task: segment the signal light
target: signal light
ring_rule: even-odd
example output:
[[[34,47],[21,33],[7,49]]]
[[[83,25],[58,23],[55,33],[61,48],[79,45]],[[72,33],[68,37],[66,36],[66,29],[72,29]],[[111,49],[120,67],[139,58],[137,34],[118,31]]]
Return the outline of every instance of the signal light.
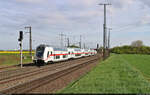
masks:
[[[18,41],[22,41],[23,39],[23,31],[19,31],[19,37]]]

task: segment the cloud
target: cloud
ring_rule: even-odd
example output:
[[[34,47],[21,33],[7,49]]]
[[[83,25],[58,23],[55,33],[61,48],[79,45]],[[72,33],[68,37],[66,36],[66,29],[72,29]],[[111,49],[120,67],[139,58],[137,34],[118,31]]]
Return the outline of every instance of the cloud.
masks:
[[[0,25],[1,27],[0,32],[4,33],[6,31],[5,36],[9,36],[10,34],[14,33],[14,38],[18,37],[18,32],[15,31],[23,30],[25,26],[30,25],[33,27],[33,35],[35,41],[36,39],[36,44],[44,42],[57,43],[59,44],[59,40],[54,38],[61,32],[62,32],[69,35],[85,35],[87,38],[84,43],[93,42],[97,43],[102,42],[103,30],[103,6],[99,6],[98,4],[101,3],[105,3],[102,1],[108,1],[106,0],[10,0],[1,0],[0,3],[1,6],[0,11],[1,11],[0,18],[1,22]],[[144,5],[150,1],[148,0],[107,0],[110,1],[112,5],[107,7],[107,25],[111,27],[110,25],[110,21],[114,22],[113,23],[112,26],[116,26],[123,25],[121,26],[127,25],[130,23],[134,24],[133,25],[129,25],[137,29],[136,27],[141,26],[147,24],[149,24],[150,15],[149,14],[142,16],[147,13],[141,9],[139,10],[138,11],[139,4],[136,3],[140,1],[141,1],[143,5]],[[114,30],[114,34],[117,39],[115,33],[120,33],[115,31]],[[126,31],[131,31],[128,29],[123,29]],[[123,36],[119,34],[120,38]],[[5,41],[8,43],[9,45],[9,41]],[[15,40],[14,42],[11,43],[15,43]],[[28,43],[27,41],[26,44]]]
[[[150,14],[147,14],[143,16],[140,22],[142,25],[150,24]]]
[[[150,7],[150,0],[138,0],[141,2],[145,5],[149,7]]]
[[[16,0],[17,2],[28,3],[39,3],[47,1],[48,0]]]
[[[67,0],[68,3],[72,6],[78,6],[82,5],[83,6],[87,6],[87,7],[95,5],[95,6],[98,5],[99,1],[100,0]]]

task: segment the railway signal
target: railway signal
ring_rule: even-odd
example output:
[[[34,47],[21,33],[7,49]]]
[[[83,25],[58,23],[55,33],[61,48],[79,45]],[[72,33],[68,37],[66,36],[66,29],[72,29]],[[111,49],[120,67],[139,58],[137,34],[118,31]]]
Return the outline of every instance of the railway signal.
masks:
[[[23,31],[19,31],[19,37],[18,41],[22,41],[23,39]]]
[[[19,37],[18,41],[21,43],[19,43],[20,49],[20,59],[21,69],[23,67],[22,62],[22,45],[23,35],[23,31],[19,31]]]

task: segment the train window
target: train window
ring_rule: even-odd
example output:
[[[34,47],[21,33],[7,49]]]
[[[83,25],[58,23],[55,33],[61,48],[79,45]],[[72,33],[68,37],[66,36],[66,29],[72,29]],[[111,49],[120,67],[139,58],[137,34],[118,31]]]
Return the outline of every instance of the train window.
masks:
[[[81,56],[81,54],[75,54],[75,56]]]
[[[47,58],[49,55],[49,51],[47,54]]]
[[[70,53],[71,52],[67,53],[70,54]]]
[[[51,56],[53,54],[51,51]]]
[[[63,55],[63,58],[66,58],[67,56],[68,55]]]
[[[60,59],[60,56],[56,56],[56,59]]]

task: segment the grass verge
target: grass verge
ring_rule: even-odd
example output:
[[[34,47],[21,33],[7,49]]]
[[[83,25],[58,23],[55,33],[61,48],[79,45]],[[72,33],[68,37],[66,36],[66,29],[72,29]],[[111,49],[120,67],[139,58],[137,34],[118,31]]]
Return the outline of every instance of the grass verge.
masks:
[[[127,55],[127,59],[125,55],[117,55],[113,54],[110,58],[105,61],[101,63],[89,73],[79,80],[72,83],[69,86],[62,90],[57,92],[58,93],[96,93],[122,93],[126,94],[139,93],[150,93],[150,82],[147,80],[145,78],[139,71],[134,68],[133,67],[130,62],[133,62],[130,60],[128,60],[128,56],[130,59],[130,55]],[[135,60],[136,57],[132,59],[133,60]],[[141,60],[144,60],[142,57]]]
[[[0,67],[7,66],[15,65],[20,64],[20,54],[15,54],[9,53],[11,54],[8,53],[6,54],[0,54]],[[32,60],[29,56],[29,54],[23,54],[24,57],[23,62],[24,63],[28,63],[32,62]]]

